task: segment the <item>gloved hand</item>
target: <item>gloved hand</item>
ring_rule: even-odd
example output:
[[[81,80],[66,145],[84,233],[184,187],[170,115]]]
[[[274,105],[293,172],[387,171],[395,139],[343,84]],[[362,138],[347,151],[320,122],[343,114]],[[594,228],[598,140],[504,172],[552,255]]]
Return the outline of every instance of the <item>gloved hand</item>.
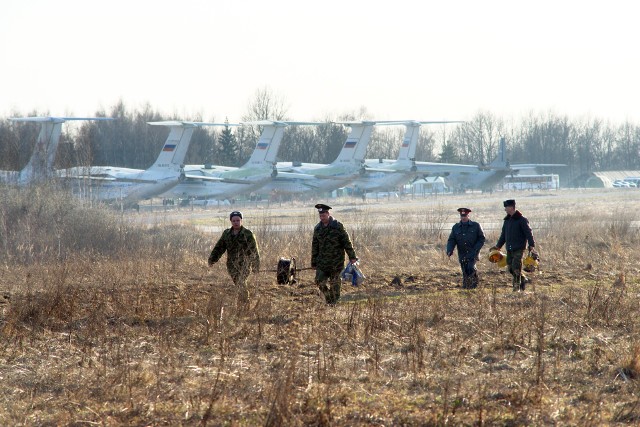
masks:
[[[453,255],[453,251],[449,251],[451,252],[447,252],[447,256],[450,257]]]
[[[208,266],[210,267],[214,265],[215,263],[214,261],[208,260]]]

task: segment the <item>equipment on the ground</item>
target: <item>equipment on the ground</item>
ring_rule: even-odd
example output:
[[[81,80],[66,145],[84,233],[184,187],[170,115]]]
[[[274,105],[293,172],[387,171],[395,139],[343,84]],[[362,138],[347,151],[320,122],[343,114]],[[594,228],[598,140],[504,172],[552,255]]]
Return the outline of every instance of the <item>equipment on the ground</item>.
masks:
[[[523,261],[523,270],[527,272],[532,273],[536,271],[539,267],[539,257],[537,253],[530,251],[529,251],[528,255]]]
[[[507,264],[506,256],[501,251],[496,249],[489,252],[488,259],[491,263],[497,263],[498,266],[502,268],[506,266]]]
[[[278,262],[276,271],[277,275],[277,284],[287,284],[291,285],[297,282],[296,277],[297,272],[296,269],[296,262],[295,258],[287,258],[281,257]]]

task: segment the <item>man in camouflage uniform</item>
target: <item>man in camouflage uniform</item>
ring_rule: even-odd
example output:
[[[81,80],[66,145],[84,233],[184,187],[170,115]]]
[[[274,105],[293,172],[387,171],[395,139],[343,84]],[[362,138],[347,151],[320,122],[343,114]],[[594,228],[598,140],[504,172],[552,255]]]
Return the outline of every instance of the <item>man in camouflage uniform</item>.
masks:
[[[522,271],[522,257],[527,244],[529,244],[529,249],[533,254],[537,253],[535,249],[535,242],[529,222],[516,207],[516,202],[512,198],[503,202],[504,209],[507,215],[504,219],[501,234],[495,246],[489,250],[499,250],[506,242],[507,256],[507,264],[509,271],[512,276],[512,285],[513,291],[524,291],[526,283],[531,282]]]
[[[340,273],[344,267],[345,251],[350,262],[354,263],[358,260],[348,233],[342,224],[333,218],[328,211],[332,208],[324,204],[318,204],[314,206],[318,210],[320,221],[314,228],[312,247],[311,266],[316,269],[315,282],[324,295],[327,304],[335,305],[340,297],[341,288]]]
[[[253,233],[242,225],[243,217],[241,212],[234,211],[230,213],[231,228],[224,230],[222,235],[217,242],[212,251],[208,259],[208,264],[210,267],[217,262],[226,250],[227,254],[227,259],[226,264],[228,272],[237,288],[238,296],[238,306],[243,307],[247,305],[249,301],[249,292],[247,286],[247,280],[250,273],[259,271],[260,259],[259,250]]]
[[[470,220],[469,215],[472,211],[470,208],[459,208],[460,222],[453,225],[447,244],[446,253],[450,258],[453,254],[454,248],[457,247],[458,257],[460,263],[463,276],[462,289],[476,289],[479,281],[476,264],[480,250],[485,242],[485,238],[483,230],[479,223]]]

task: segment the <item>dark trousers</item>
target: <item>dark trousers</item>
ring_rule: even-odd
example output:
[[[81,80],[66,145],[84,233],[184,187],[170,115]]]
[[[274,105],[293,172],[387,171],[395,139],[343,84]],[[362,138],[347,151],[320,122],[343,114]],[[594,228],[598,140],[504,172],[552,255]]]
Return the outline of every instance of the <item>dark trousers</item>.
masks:
[[[476,266],[476,262],[475,258],[464,258],[460,260],[459,259],[463,276],[463,280],[462,289],[474,289],[478,287],[479,279]]]

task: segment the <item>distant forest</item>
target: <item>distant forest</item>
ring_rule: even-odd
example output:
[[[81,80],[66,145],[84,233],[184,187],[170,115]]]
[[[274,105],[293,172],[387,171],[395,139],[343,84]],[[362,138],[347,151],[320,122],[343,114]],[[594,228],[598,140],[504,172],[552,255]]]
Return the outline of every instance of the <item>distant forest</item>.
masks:
[[[523,117],[519,123],[510,123],[488,112],[481,112],[463,124],[423,125],[415,160],[471,164],[488,164],[497,155],[500,137],[506,137],[508,158],[511,163],[562,163],[569,166],[546,171],[560,174],[563,185],[571,183],[576,177],[589,172],[613,170],[640,170],[640,127],[630,122],[614,125],[596,118],[577,120],[551,113]],[[148,105],[140,109],[130,109],[121,101],[107,111],[97,111],[94,115],[116,118],[108,122],[82,122],[64,125],[56,161],[56,168],[95,165],[109,165],[145,169],[154,162],[168,134],[168,129],[146,125],[150,121],[173,120],[226,122],[224,118],[182,117],[162,115]],[[185,163],[238,166],[247,161],[257,141],[260,131],[258,126],[197,128],[194,133]],[[319,163],[330,163],[336,158],[348,134],[348,128],[337,123],[318,126],[291,126],[286,129],[279,153],[280,160]],[[40,129],[36,123],[8,121],[8,117],[0,119],[0,170],[21,170],[27,162]],[[269,120],[302,120],[289,117],[283,102],[266,90],[257,92],[241,121]],[[404,133],[404,126],[375,127],[366,157],[396,159]],[[338,116],[314,119],[321,122],[376,119],[364,110]],[[28,113],[16,112],[10,117],[47,116],[46,112],[33,111]],[[437,120],[432,117],[415,117],[414,120]]]

